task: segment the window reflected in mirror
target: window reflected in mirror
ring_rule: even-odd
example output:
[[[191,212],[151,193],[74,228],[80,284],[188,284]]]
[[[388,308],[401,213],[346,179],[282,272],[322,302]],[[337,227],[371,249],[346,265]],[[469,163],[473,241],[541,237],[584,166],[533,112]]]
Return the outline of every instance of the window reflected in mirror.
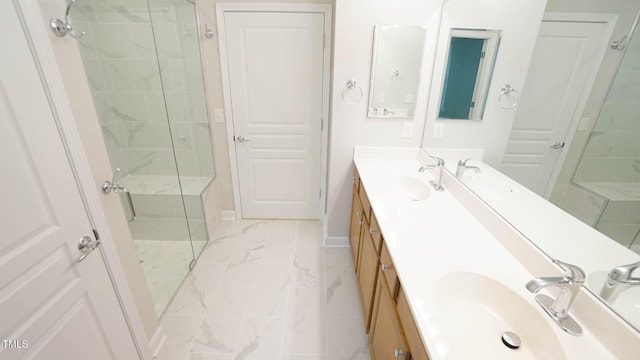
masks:
[[[481,120],[483,115],[500,38],[500,30],[452,29],[451,32],[448,53],[438,115],[438,119],[475,120]]]

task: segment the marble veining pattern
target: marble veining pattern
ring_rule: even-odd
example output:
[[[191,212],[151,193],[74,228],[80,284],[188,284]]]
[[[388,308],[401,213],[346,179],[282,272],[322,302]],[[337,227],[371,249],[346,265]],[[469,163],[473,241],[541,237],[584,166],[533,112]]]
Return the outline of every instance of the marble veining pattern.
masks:
[[[166,311],[161,321],[164,326],[173,326],[159,359],[164,360],[193,360],[204,359],[227,360],[253,359],[296,360],[339,360],[344,359],[369,360],[370,356],[359,301],[356,278],[349,248],[327,248],[322,245],[322,229],[319,223],[311,221],[255,220],[226,221],[222,220],[204,249],[193,272],[189,274]],[[192,329],[195,316],[200,319],[196,330]],[[184,325],[179,321],[184,317]]]

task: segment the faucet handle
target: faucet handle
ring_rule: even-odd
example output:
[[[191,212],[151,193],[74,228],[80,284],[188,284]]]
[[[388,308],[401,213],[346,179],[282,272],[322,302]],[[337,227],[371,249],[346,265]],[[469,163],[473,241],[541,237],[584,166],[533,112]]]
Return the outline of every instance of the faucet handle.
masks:
[[[618,266],[610,271],[609,276],[615,280],[621,282],[630,282],[633,280],[640,280],[640,279],[636,278],[632,278],[631,275],[633,271],[640,267],[640,262],[636,262],[636,263],[625,265]]]
[[[430,158],[434,160],[436,162],[436,166],[438,167],[442,167],[446,164],[445,163],[444,159],[440,158],[441,157],[431,156],[430,154]]]
[[[571,264],[555,259],[553,259],[553,262],[561,267],[565,272],[565,277],[576,283],[583,284],[585,281],[586,276],[583,270],[579,267],[575,265]]]
[[[466,163],[470,160],[472,159],[470,158],[463,158],[458,161],[458,166],[466,166]]]

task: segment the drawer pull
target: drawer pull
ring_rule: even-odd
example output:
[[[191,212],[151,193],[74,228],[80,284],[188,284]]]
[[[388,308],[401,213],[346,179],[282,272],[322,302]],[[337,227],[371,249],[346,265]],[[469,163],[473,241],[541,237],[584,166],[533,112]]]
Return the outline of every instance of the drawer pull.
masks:
[[[394,352],[395,358],[403,358],[405,355],[405,351],[402,349],[395,349]]]
[[[374,234],[376,231],[376,229],[371,227],[369,231],[371,233],[369,234]]]
[[[356,216],[361,216],[362,215],[362,211],[357,211],[356,214]]]
[[[381,263],[381,269],[384,271],[386,271],[390,269],[390,265],[389,264]]]

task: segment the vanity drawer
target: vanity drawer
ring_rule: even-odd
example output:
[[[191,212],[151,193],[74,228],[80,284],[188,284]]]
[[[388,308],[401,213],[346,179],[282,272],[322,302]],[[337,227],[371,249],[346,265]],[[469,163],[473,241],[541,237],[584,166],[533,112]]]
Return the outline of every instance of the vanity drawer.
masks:
[[[380,268],[390,292],[393,299],[395,301],[399,285],[398,277],[385,244],[383,241],[381,250],[380,261]]]
[[[382,242],[382,237],[378,222],[373,211],[371,211],[370,224],[369,228],[368,230],[371,235],[376,251],[379,256],[380,253],[381,245],[383,241]]]
[[[371,222],[371,207],[365,188],[362,184],[360,184],[358,192],[363,208],[364,214],[367,221]]]
[[[410,310],[408,302],[401,286],[399,288],[397,299],[397,311],[400,321],[401,322],[411,355],[411,360],[429,360],[427,353]]]

